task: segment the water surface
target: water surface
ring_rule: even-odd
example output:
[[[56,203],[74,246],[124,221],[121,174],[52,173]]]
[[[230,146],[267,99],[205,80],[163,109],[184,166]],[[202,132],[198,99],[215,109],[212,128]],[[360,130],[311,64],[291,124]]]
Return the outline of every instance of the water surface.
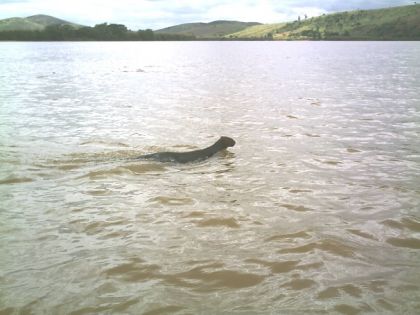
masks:
[[[210,42],[126,43],[0,43],[0,314],[415,314],[420,309],[420,116],[420,42]],[[210,145],[222,135],[233,137],[238,145],[206,161],[184,165],[134,160],[137,155],[164,150],[191,150]]]

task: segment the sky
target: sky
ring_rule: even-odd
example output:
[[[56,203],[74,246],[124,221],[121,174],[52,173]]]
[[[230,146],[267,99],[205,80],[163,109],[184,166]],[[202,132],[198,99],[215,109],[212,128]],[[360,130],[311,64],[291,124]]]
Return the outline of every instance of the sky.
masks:
[[[150,28],[154,30],[178,24],[194,22],[208,22],[216,20],[234,20],[250,22],[275,23],[296,20],[298,16],[318,16],[323,14],[350,10],[382,8],[402,5],[413,4],[414,1],[400,0],[92,0],[0,0],[0,19],[12,17],[25,17],[37,14],[45,14],[83,25],[92,26],[103,22],[124,24],[130,29],[134,30]]]

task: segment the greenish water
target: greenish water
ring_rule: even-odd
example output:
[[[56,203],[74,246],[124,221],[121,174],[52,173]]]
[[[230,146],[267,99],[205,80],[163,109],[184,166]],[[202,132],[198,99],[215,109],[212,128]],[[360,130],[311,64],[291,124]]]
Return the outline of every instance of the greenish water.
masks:
[[[0,314],[416,314],[420,306],[420,95],[420,42],[156,42],[152,43],[0,43]],[[138,155],[163,150],[183,151],[209,146],[222,135],[233,137],[238,145],[206,161],[184,165],[132,160]]]

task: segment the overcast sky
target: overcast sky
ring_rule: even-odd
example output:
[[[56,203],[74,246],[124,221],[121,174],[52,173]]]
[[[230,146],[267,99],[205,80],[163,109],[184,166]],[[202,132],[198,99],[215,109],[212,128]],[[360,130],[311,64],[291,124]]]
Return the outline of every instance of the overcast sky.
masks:
[[[0,0],[0,19],[11,17],[24,17],[37,14],[47,14],[73,22],[91,26],[103,22],[124,24],[129,28],[134,30],[147,28],[156,29],[183,23],[196,22],[209,22],[215,20],[236,20],[253,22],[272,23],[294,20],[300,15],[316,16],[326,13],[360,9],[370,9],[410,4],[414,1],[398,0],[174,0],[47,0]]]

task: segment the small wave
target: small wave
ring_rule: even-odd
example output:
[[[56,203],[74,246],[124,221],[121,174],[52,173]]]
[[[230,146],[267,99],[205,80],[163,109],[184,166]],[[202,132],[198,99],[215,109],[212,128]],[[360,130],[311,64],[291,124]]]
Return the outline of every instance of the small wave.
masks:
[[[117,168],[106,169],[104,170],[90,171],[86,174],[81,176],[81,178],[88,178],[92,180],[98,179],[111,177],[117,175],[122,175],[125,173],[127,173],[127,170],[121,167],[115,167]]]
[[[199,211],[194,211],[184,216],[186,218],[198,218],[203,217],[207,214],[205,212]]]
[[[335,298],[339,297],[343,295],[349,295],[356,298],[360,298],[362,295],[362,289],[356,286],[351,284],[346,284],[348,285],[338,286],[332,286],[325,289],[323,291],[319,292],[318,297],[320,299],[328,299]]]
[[[333,160],[325,160],[327,161],[322,161],[323,164],[332,165],[334,166],[342,164],[342,162]]]
[[[306,207],[302,205],[285,204],[281,204],[278,206],[280,206],[287,209],[299,212],[302,212],[313,211],[313,209]],[[308,192],[310,191],[303,190],[297,191],[299,190],[291,190],[292,193],[304,192]]]
[[[110,218],[104,221],[94,221],[94,222],[81,219],[71,221],[67,226],[63,227],[67,230],[80,233],[81,232],[85,233],[89,235],[99,234],[110,233],[117,233],[119,237],[127,235],[128,231],[124,229],[120,229],[121,226],[126,226],[130,222],[126,218],[118,217],[113,217],[115,218]],[[115,226],[119,226],[117,231],[114,231],[113,228]]]
[[[394,313],[395,309],[395,307],[389,302],[384,299],[378,299],[377,302],[378,305],[386,311],[390,311],[390,312]]]
[[[390,238],[386,240],[387,243],[397,247],[400,247],[414,249],[420,249],[420,239],[412,238]]]
[[[111,194],[112,191],[107,189],[99,189],[95,190],[89,190],[84,192],[84,194],[90,195],[93,196],[102,196]]]
[[[288,239],[303,238],[310,238],[310,235],[307,233],[303,231],[298,232],[289,234],[283,234],[275,235],[266,239],[265,241],[268,242],[272,241]]]
[[[161,272],[161,266],[154,264],[148,264],[141,259],[137,260],[132,259],[131,261],[105,270],[104,273],[107,277],[117,277],[121,280],[129,282],[134,282],[154,280],[160,280],[170,285],[180,286],[189,288],[199,292],[208,292],[215,291],[226,288],[231,289],[237,289],[249,287],[257,285],[265,279],[264,275],[255,274],[251,273],[225,269],[221,269],[224,265],[220,263],[212,263],[205,265],[195,267],[190,270],[173,274]]]
[[[180,306],[174,305],[168,305],[170,306],[166,306],[153,309],[154,310],[147,311],[141,315],[156,315],[173,314],[184,309],[185,308]]]
[[[160,279],[158,271],[161,269],[160,266],[153,264],[146,264],[143,260],[139,259],[132,259],[132,262],[124,263],[115,267],[109,268],[103,272],[108,277],[117,277],[121,280],[128,282],[136,282],[149,280],[156,279]]]
[[[383,224],[390,227],[399,229],[401,230],[405,228],[415,232],[420,232],[420,222],[412,218],[405,217],[400,220],[401,221],[389,219],[381,222]]]
[[[307,193],[312,192],[312,190],[302,189],[290,189],[289,192],[292,193],[297,193],[295,194],[300,193]]]
[[[347,148],[347,152],[350,153],[357,153],[362,152],[360,150],[352,148]]]
[[[33,182],[35,180],[27,177],[22,177],[10,176],[4,179],[0,180],[0,185],[16,184],[23,183]]]
[[[194,203],[193,199],[189,198],[180,198],[164,196],[159,196],[148,200],[148,202],[153,203],[151,204],[170,205],[185,205],[192,204]]]
[[[273,273],[287,273],[297,269],[296,268],[299,263],[299,261],[281,261],[271,262],[258,259],[249,259],[245,262],[258,264],[270,268]]]
[[[197,226],[204,227],[218,227],[222,226],[232,228],[239,228],[241,224],[238,224],[237,220],[233,218],[214,218],[210,219],[204,220],[197,222]]]
[[[129,145],[121,142],[116,142],[100,140],[93,140],[89,141],[85,141],[79,144],[83,146],[88,145],[103,145],[113,147],[129,147]]]
[[[211,264],[209,265],[199,266],[185,272],[177,274],[175,276],[182,279],[200,281],[192,288],[196,291],[205,292],[213,291],[225,288],[232,289],[238,289],[255,286],[262,282],[267,276],[252,273],[235,271],[226,269],[212,270],[213,269],[222,267],[222,264]]]
[[[339,304],[334,307],[334,310],[339,313],[346,315],[354,315],[361,314],[374,313],[375,311],[372,307],[365,303],[361,303],[363,304],[352,305],[348,304]]]
[[[282,285],[282,287],[293,290],[297,291],[299,290],[303,290],[311,287],[317,284],[314,280],[308,279],[294,279]]]
[[[140,68],[136,68],[138,69],[132,69],[128,70],[126,69],[120,70],[124,73],[145,73],[146,71]]]
[[[66,165],[59,166],[56,168],[60,170],[67,171],[77,169],[83,166],[82,164],[64,164]]]
[[[95,152],[78,152],[74,153],[66,154],[61,157],[57,159],[46,161],[44,166],[48,166],[65,167],[68,165],[74,165],[80,167],[88,165],[93,163],[97,163],[114,162],[120,160],[127,160],[132,159],[138,156],[140,152],[133,150],[115,150],[117,151]]]
[[[135,174],[141,174],[153,172],[161,172],[166,170],[166,168],[163,164],[159,163],[151,163],[145,164],[141,163],[143,164],[133,164],[122,167],[129,170]]]
[[[294,271],[301,270],[318,269],[325,265],[323,262],[317,262],[305,264],[300,264],[301,260],[279,261],[267,261],[259,259],[249,259],[245,262],[252,263],[261,265],[270,269],[272,273],[276,274],[279,273],[286,273]]]
[[[347,229],[347,231],[351,233],[360,237],[372,240],[376,240],[377,242],[377,238],[376,238],[372,235],[366,232],[356,229]]]
[[[351,247],[340,242],[331,240],[323,240],[318,242],[312,242],[304,245],[293,247],[281,249],[278,253],[291,253],[289,254],[298,253],[307,253],[312,252],[316,250],[320,250],[326,252],[328,252],[334,255],[345,257],[351,257],[355,255],[354,249]]]

